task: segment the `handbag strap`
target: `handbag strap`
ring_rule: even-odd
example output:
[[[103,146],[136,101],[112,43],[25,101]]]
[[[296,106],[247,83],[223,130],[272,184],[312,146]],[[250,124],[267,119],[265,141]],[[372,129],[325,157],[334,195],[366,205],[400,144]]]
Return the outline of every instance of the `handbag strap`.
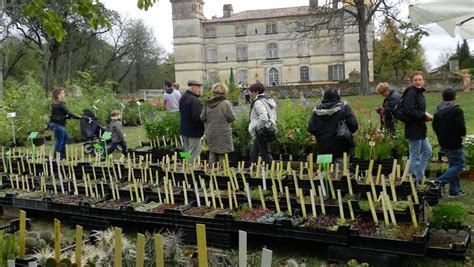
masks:
[[[275,123],[271,120],[269,113],[269,110],[267,106],[264,102],[263,100],[259,99],[257,99],[257,101],[260,100],[264,106],[267,112],[267,116],[269,121],[274,124],[277,124]]]
[[[342,106],[340,111],[341,113],[341,120],[339,121],[345,121],[345,108],[346,104],[343,102],[342,101]]]

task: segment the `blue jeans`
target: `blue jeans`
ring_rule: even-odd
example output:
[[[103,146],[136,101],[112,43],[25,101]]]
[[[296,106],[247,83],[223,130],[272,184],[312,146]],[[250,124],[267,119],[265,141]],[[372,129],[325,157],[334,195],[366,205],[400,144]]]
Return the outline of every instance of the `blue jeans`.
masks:
[[[50,122],[49,124],[49,128],[54,132],[55,136],[54,153],[54,157],[56,157],[56,153],[60,153],[60,159],[65,159],[66,157],[66,145],[68,141],[68,136],[65,127],[61,125],[54,123]]]
[[[463,148],[458,149],[444,149],[445,154],[448,159],[449,168],[445,173],[438,178],[442,185],[449,183],[450,187],[449,192],[452,195],[458,194],[460,191],[459,174],[463,169],[465,161],[464,152]]]
[[[118,146],[120,146],[122,150],[122,154],[126,156],[127,154],[127,146],[125,141],[120,141],[122,142],[115,143],[111,143],[110,147],[108,148],[107,155],[109,155],[113,153],[117,147]]]
[[[415,176],[416,182],[421,182],[421,181],[425,175],[425,173],[428,163],[432,156],[432,149],[430,144],[428,138],[423,139],[418,139],[414,140],[409,138],[409,158],[410,162],[409,169],[409,174],[413,174]]]

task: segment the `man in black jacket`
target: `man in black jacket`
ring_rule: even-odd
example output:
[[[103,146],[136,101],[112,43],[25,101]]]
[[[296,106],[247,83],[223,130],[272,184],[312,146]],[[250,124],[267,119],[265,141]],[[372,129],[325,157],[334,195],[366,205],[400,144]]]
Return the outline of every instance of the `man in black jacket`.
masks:
[[[199,100],[201,92],[201,83],[191,80],[187,82],[189,87],[188,89],[181,98],[179,102],[180,122],[180,130],[183,140],[184,150],[191,154],[191,160],[197,159],[201,152],[200,145],[201,138],[204,133],[204,125],[200,117],[202,110]]]
[[[427,136],[427,130],[426,121],[432,120],[432,115],[426,113],[426,102],[423,93],[425,91],[423,72],[416,71],[411,76],[412,86],[405,89],[402,98],[404,98],[404,113],[409,119],[409,121],[405,122],[405,137],[409,142],[409,158],[410,162],[409,167],[409,173],[415,176],[416,182],[420,183],[424,177],[427,166],[432,154],[432,149]]]
[[[437,136],[438,141],[448,160],[449,166],[448,170],[436,180],[443,185],[449,183],[450,187],[449,192],[449,196],[453,197],[460,196],[465,196],[464,192],[460,190],[459,173],[463,170],[464,164],[464,152],[462,143],[462,139],[466,134],[466,130],[463,112],[459,105],[455,103],[456,98],[456,91],[450,88],[444,90],[442,94],[443,100],[438,106],[433,121],[433,128]]]
[[[400,101],[400,94],[396,90],[390,89],[390,85],[387,83],[379,83],[376,88],[378,93],[384,97],[383,106],[378,108],[377,108],[376,112],[380,114],[381,120],[381,125],[386,129],[387,133],[392,135],[395,134],[396,129],[395,128],[396,124],[395,123],[396,121],[393,115],[393,112],[396,106]]]
[[[351,143],[345,143],[337,138],[337,129],[340,122],[344,119],[350,132],[355,133],[358,128],[358,123],[355,116],[352,112],[350,107],[345,102],[341,102],[340,98],[336,90],[330,89],[326,91],[325,90],[322,102],[317,105],[308,124],[308,131],[315,136],[318,144],[318,154],[332,154],[335,163],[342,164],[343,153],[346,152],[350,155],[350,151],[354,146],[353,140]]]

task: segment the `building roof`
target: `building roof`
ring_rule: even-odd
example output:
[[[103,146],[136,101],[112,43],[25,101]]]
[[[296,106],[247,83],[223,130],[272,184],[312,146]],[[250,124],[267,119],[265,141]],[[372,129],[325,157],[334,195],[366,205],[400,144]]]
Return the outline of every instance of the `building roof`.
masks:
[[[298,6],[300,7],[279,8],[273,9],[253,10],[249,10],[233,14],[232,16],[228,17],[223,17],[215,18],[208,20],[204,21],[205,23],[222,22],[226,22],[246,20],[252,20],[269,18],[284,17],[293,16],[306,15],[310,13],[310,6]]]

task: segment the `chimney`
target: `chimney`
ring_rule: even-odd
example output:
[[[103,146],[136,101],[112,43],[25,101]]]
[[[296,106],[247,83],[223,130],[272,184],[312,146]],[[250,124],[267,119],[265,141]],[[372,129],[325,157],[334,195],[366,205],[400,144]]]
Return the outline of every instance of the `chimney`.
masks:
[[[318,7],[318,0],[309,0],[309,5],[311,9],[314,9]]]
[[[225,4],[223,7],[223,17],[231,17],[233,14],[233,8],[232,4]]]

